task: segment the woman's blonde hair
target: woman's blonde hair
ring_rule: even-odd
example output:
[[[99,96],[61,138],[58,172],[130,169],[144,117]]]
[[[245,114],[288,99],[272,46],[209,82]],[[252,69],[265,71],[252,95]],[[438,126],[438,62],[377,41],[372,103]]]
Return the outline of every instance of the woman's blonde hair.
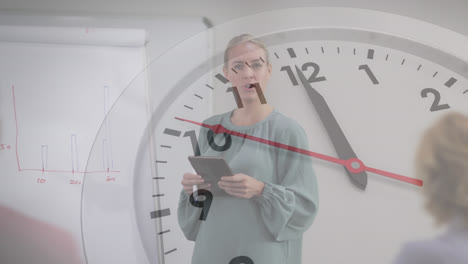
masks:
[[[415,169],[416,177],[420,178],[424,181],[423,190],[426,200],[425,206],[428,211],[435,219],[437,225],[445,224],[451,221],[455,217],[461,216],[466,227],[468,227],[468,116],[460,113],[452,112],[440,118],[436,123],[426,130],[419,144],[419,147],[415,157]]]
[[[228,69],[229,54],[230,50],[235,46],[241,43],[244,43],[249,42],[254,44],[260,48],[264,50],[265,56],[266,57],[261,59],[264,59],[266,64],[269,65],[270,63],[269,57],[269,53],[264,43],[257,39],[255,39],[253,35],[249,34],[242,34],[232,38],[228,43],[227,47],[226,47],[224,55],[224,67]]]

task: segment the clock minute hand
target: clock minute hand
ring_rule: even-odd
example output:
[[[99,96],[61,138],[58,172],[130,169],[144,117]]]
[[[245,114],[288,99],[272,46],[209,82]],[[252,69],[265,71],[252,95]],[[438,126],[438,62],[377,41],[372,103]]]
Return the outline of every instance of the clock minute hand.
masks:
[[[339,158],[344,160],[348,160],[352,158],[357,159],[357,157],[330,109],[323,96],[310,85],[303,73],[296,65],[296,71],[318,114],[333,144]],[[356,185],[359,189],[365,190],[367,183],[367,174],[365,170],[357,173],[352,173],[345,167],[348,175],[352,183]],[[355,166],[361,166],[358,162]]]

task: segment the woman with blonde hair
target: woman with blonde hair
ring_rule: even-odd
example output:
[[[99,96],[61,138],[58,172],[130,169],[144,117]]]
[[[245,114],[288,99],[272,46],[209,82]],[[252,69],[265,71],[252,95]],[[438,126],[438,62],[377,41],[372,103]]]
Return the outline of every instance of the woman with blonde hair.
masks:
[[[211,147],[207,139],[208,129],[202,126],[198,139],[201,156],[222,156],[230,166],[234,175],[221,177],[221,181],[214,183],[228,195],[222,196],[214,196],[206,220],[199,220],[201,208],[193,207],[189,201],[193,185],[198,185],[199,189],[211,190],[214,186],[207,185],[199,175],[186,172],[183,176],[178,211],[179,224],[186,238],[195,242],[191,264],[287,264],[300,264],[302,255],[302,235],[311,225],[317,213],[318,207],[318,188],[310,157],[235,136],[231,137],[232,143],[228,149],[220,151]],[[260,99],[267,88],[267,84],[272,72],[272,66],[269,60],[268,52],[263,43],[255,39],[250,35],[244,34],[235,37],[229,42],[225,52],[223,72],[225,76],[237,90],[242,106],[227,112],[210,117],[202,122],[211,125],[220,124],[230,130],[304,149],[308,149],[307,135],[298,122],[280,113],[271,105]],[[224,134],[215,134],[213,142],[224,142]]]
[[[423,191],[426,209],[433,217],[437,225],[449,227],[445,233],[429,241],[418,241],[405,244],[395,262],[399,264],[410,263],[414,264],[421,263],[427,264],[436,263],[464,264],[468,263],[468,116],[460,113],[452,112],[445,115],[424,133],[415,157],[415,170],[416,176],[424,180]]]

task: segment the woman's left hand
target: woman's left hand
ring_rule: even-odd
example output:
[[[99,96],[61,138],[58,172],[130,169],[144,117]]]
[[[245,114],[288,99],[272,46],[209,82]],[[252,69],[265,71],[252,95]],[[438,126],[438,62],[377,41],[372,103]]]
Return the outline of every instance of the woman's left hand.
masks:
[[[249,199],[255,196],[261,196],[263,192],[264,187],[264,183],[252,177],[242,173],[239,173],[232,176],[225,176],[221,177],[221,181],[218,182],[219,187],[229,194],[237,197]]]

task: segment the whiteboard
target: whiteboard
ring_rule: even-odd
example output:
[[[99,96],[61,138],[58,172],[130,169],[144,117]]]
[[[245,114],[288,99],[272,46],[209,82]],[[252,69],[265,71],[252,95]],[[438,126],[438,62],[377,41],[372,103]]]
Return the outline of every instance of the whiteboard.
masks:
[[[144,47],[128,48],[10,43],[0,43],[0,55],[3,59],[0,63],[1,97],[1,110],[0,117],[2,121],[0,141],[11,148],[1,153],[3,182],[0,193],[1,203],[35,218],[73,232],[75,239],[79,242],[80,226],[79,208],[82,178],[91,143],[105,115],[105,111],[143,66],[144,58]]]
[[[148,79],[144,70],[149,61],[148,54],[153,58],[171,46],[204,28],[201,19],[183,20],[165,19],[166,24],[158,23],[158,27],[145,28],[148,22],[141,28],[117,28],[62,27],[0,26],[2,37],[0,43],[0,125],[0,163],[1,169],[0,204],[32,218],[70,232],[84,262],[80,217],[81,191],[85,172],[90,149],[102,124],[106,135],[100,139],[101,148],[100,167],[91,174],[117,179],[122,167],[118,160],[119,142],[113,141],[112,134],[114,129],[132,129],[113,126],[111,119],[103,123],[106,114],[128,85],[137,86],[139,92],[126,107],[142,115],[141,122],[145,122],[145,101]],[[140,255],[143,251],[137,251],[135,255],[129,254],[126,259],[120,259],[117,263],[144,263],[145,258]],[[159,36],[170,37],[164,40],[165,46],[157,43]],[[161,87],[161,95],[167,92],[168,87]],[[167,27],[168,21],[178,28]]]

